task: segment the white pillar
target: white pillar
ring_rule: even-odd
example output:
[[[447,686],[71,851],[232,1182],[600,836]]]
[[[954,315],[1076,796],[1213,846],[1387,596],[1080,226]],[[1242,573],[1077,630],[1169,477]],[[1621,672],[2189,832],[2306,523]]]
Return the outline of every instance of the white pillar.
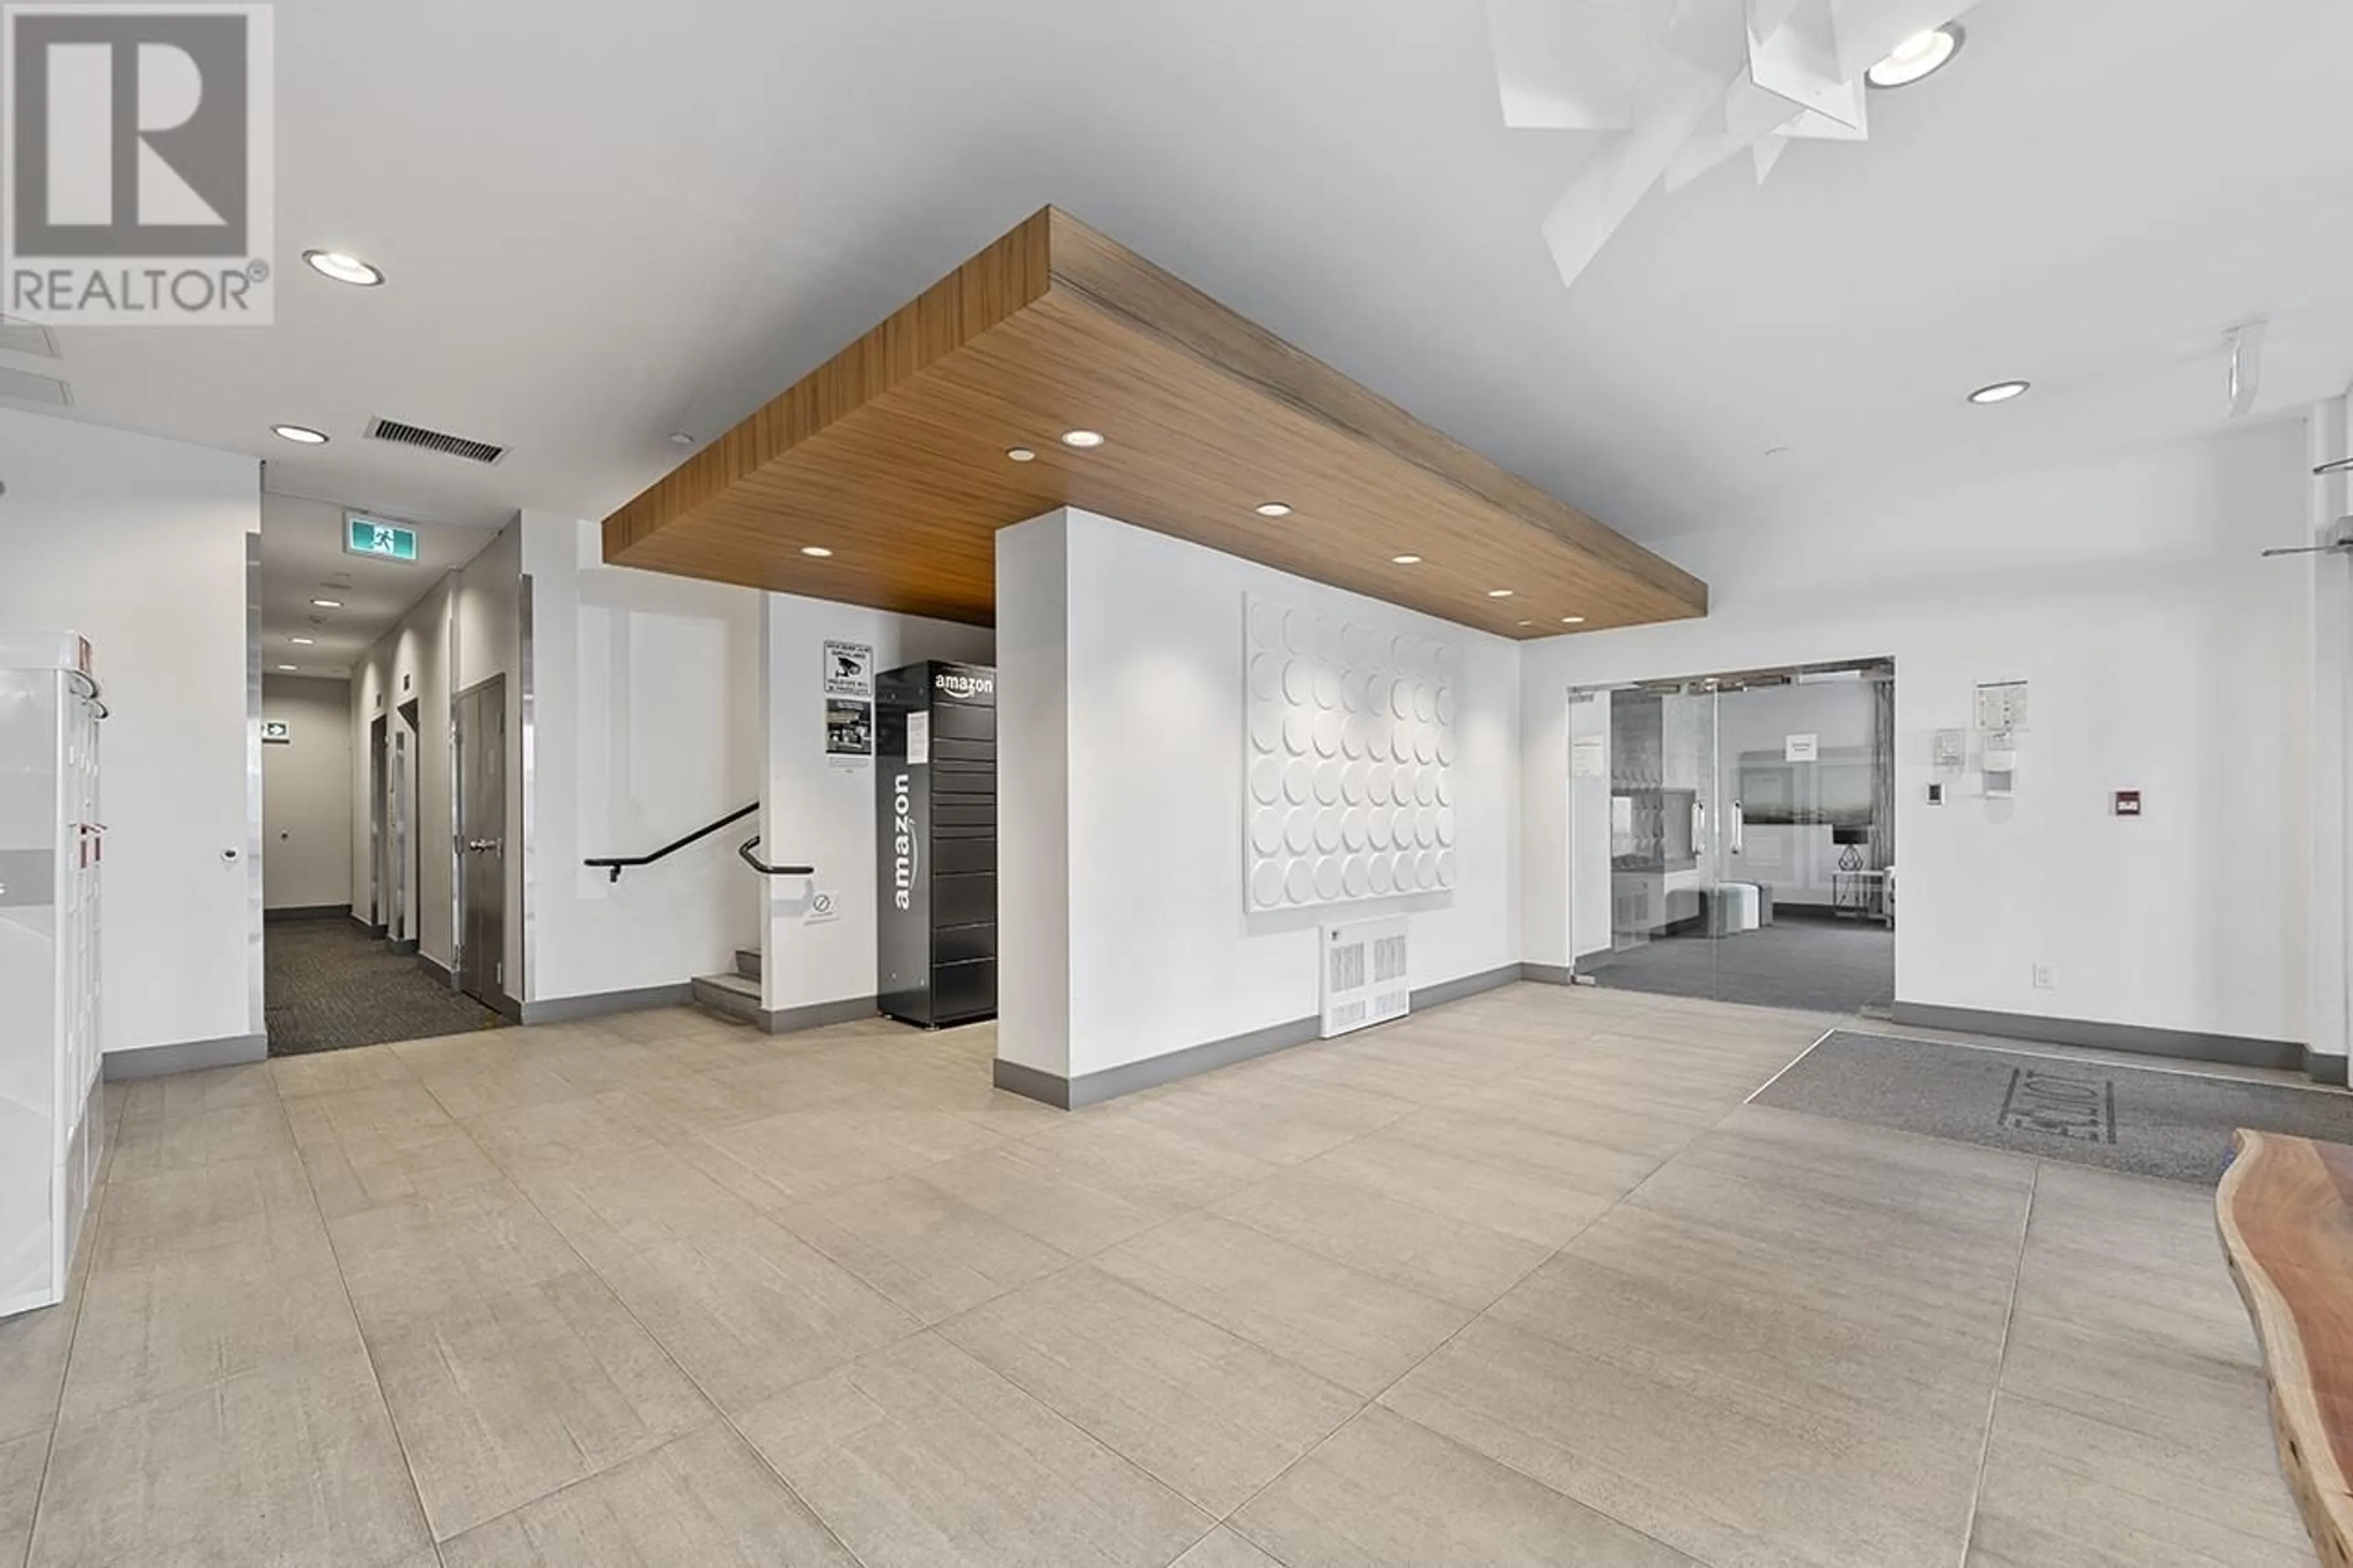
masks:
[[[999,531],[997,536],[998,844],[999,847],[997,1081],[1008,1089],[1051,1101],[1066,1089],[1071,1073],[1070,625],[1070,520],[1060,511]]]

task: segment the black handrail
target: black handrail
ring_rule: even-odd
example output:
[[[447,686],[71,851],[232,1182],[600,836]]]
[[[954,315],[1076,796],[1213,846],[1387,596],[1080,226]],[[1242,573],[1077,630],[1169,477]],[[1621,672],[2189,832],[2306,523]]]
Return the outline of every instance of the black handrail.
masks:
[[[761,837],[756,834],[739,846],[738,855],[753,869],[765,876],[815,876],[814,868],[809,866],[771,866],[757,858],[752,852],[761,840]]]
[[[646,866],[660,860],[757,812],[760,806],[754,802],[648,855],[620,858],[593,858],[583,861],[586,866],[608,869],[611,881],[617,883],[624,869]]]

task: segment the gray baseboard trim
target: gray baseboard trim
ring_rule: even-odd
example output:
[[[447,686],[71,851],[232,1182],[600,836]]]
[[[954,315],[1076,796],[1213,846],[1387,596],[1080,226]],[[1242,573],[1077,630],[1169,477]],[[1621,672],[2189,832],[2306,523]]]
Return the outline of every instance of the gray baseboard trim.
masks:
[[[108,1052],[102,1058],[102,1074],[107,1080],[130,1080],[261,1061],[268,1057],[267,1035],[251,1035]]]
[[[387,942],[388,950],[396,956],[414,956],[419,953],[419,942],[416,938],[406,940],[391,940]]]
[[[338,917],[350,918],[350,906],[346,904],[314,906],[289,906],[266,909],[264,914],[265,922],[320,919]]]
[[[1321,1017],[1313,1016],[1069,1079],[1037,1068],[998,1058],[994,1066],[996,1087],[1061,1110],[1077,1110],[1318,1040],[1321,1033]],[[1415,990],[1410,999],[1416,1013],[1520,982],[1527,976],[1528,966],[1516,963]]]
[[[1525,965],[1514,963],[1492,970],[1430,985],[1411,992],[1410,1005],[1414,1012],[1439,1006],[1519,982],[1525,977]]]
[[[2339,1087],[2348,1087],[2348,1059],[2346,1056],[2319,1053],[2306,1048],[2304,1053],[2303,1067],[2308,1078],[2319,1084]]]
[[[1574,984],[1575,967],[1535,963],[1523,963],[1520,967],[1520,978],[1527,982],[1564,986]]]
[[[997,1064],[997,1086],[1063,1110],[1075,1110],[1236,1064],[1315,1040],[1320,1036],[1321,1017],[1313,1016],[1069,1079],[999,1059]]]
[[[428,976],[438,983],[454,989],[456,984],[455,976],[448,967],[429,956],[419,953],[418,958],[420,966]]]
[[[525,1025],[553,1024],[690,1004],[692,991],[689,984],[677,984],[522,1003],[519,1020]]]
[[[993,1081],[996,1088],[1035,1100],[1059,1110],[1071,1110],[1069,1079],[1026,1065],[1009,1061],[999,1058],[993,1063]]]
[[[760,1016],[761,1026],[770,1035],[783,1035],[879,1016],[879,1000],[874,995],[775,1010],[764,1010]]]
[[[1896,1001],[1892,1010],[1893,1021],[1901,1024],[2136,1054],[2253,1067],[2302,1070],[2306,1067],[2303,1044],[2114,1023],[2059,1018]]]

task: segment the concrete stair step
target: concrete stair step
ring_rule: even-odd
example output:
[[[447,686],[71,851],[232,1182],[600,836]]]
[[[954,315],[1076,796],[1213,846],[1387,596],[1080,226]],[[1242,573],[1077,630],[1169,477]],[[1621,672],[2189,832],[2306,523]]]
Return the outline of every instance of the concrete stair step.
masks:
[[[697,977],[691,982],[691,999],[698,1005],[723,1016],[758,1024],[763,1018],[763,992],[761,981],[737,973]]]
[[[737,950],[734,956],[735,972],[738,975],[758,981],[763,976],[763,959],[760,952],[754,950]]]

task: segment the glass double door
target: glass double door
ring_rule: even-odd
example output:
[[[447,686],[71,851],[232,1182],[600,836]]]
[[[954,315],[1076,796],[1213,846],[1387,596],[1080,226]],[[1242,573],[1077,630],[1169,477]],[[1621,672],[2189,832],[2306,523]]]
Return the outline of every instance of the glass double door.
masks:
[[[1786,671],[1575,692],[1570,702],[1572,928],[1577,969],[1605,987],[1846,1013],[1893,1000],[1893,669],[1883,663],[1827,673]]]

